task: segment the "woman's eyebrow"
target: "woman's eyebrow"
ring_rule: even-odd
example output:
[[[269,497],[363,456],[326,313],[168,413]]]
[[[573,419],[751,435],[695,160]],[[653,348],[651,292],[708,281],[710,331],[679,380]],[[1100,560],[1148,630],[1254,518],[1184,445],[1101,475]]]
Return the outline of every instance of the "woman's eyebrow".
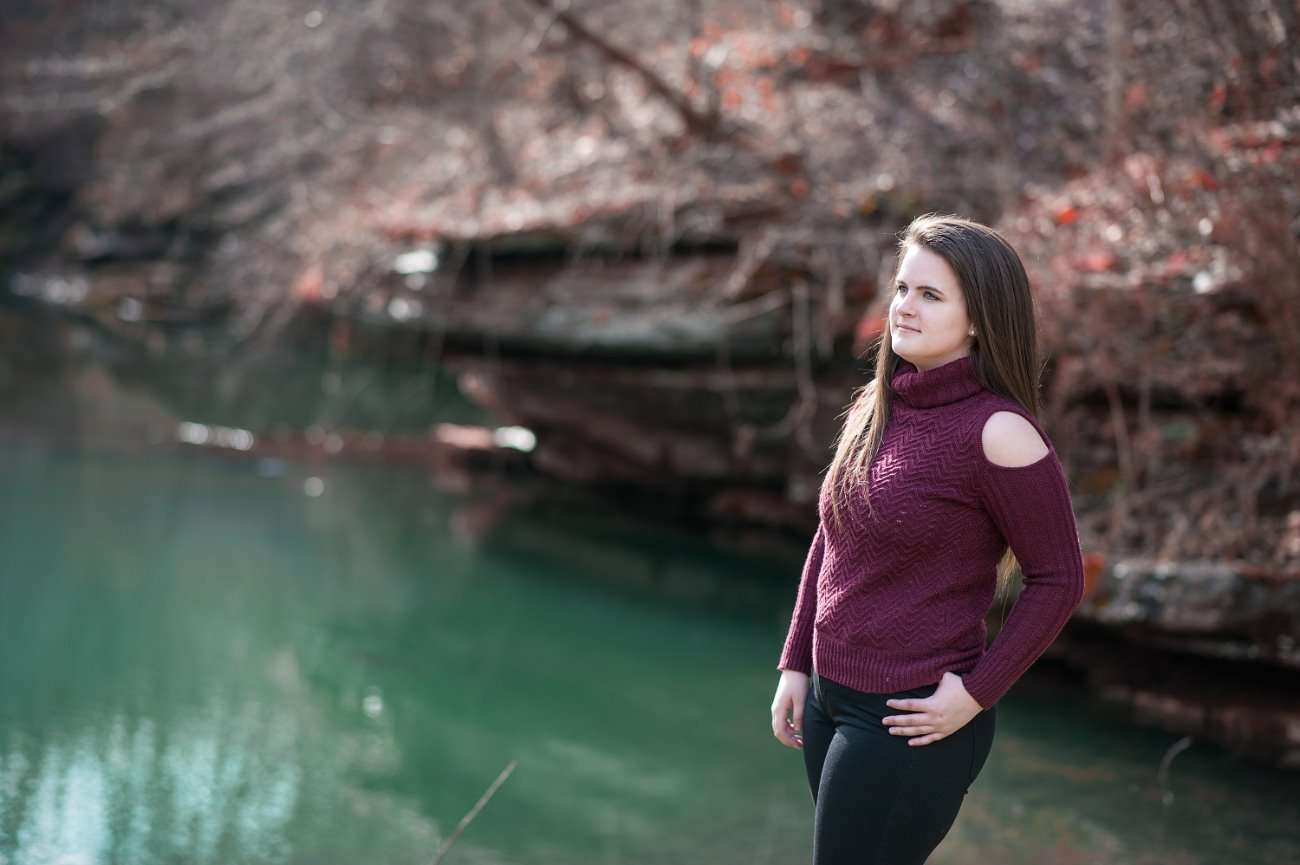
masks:
[[[927,289],[935,291],[940,294],[944,294],[942,290],[930,285],[920,285],[916,287],[919,289]],[[900,279],[896,281],[902,285],[907,286],[907,284],[904,280]]]

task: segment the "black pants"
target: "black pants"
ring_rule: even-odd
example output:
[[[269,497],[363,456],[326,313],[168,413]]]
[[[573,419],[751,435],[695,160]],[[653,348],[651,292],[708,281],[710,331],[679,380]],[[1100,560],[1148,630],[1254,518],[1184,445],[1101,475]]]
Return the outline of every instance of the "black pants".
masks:
[[[865,693],[820,677],[814,671],[805,704],[803,726],[803,753],[815,809],[813,863],[819,865],[921,865],[949,831],[969,789],[988,757],[994,737],[996,705],[986,709],[954,733],[925,745],[911,746],[906,735],[892,734],[881,718],[909,712],[884,705],[888,698],[926,698],[936,691],[937,683],[885,694]]]

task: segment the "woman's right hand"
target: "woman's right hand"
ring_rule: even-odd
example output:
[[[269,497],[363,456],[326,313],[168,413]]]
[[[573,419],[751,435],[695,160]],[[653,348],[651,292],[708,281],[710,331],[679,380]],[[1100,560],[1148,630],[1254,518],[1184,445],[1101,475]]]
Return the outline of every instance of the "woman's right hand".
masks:
[[[803,747],[802,731],[804,706],[809,684],[809,676],[801,672],[789,670],[782,670],[771,710],[773,732],[776,738],[788,747],[799,749]]]

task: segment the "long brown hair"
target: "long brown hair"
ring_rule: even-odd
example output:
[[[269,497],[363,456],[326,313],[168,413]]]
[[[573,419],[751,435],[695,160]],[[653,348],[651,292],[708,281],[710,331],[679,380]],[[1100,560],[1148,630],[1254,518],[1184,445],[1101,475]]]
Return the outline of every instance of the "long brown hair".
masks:
[[[969,351],[978,380],[988,389],[1018,401],[1034,418],[1038,417],[1040,365],[1037,346],[1034,307],[1027,274],[1016,251],[997,231],[983,224],[958,216],[929,213],[916,217],[898,236],[897,253],[890,285],[894,285],[905,251],[914,244],[942,257],[957,276],[976,335]],[[895,394],[890,383],[900,358],[893,351],[888,323],[874,346],[874,377],[855,392],[835,443],[835,453],[823,482],[828,488],[833,519],[838,526],[843,518],[841,509],[850,494],[865,496],[870,510],[869,468],[879,448],[890,414]],[[998,566],[997,595],[1006,597],[1018,563],[1008,547]]]

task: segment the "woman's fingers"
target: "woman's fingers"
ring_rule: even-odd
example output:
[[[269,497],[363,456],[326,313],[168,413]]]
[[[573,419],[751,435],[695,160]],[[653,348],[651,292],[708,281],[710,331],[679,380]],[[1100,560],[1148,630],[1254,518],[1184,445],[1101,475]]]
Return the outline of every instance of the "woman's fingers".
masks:
[[[796,749],[802,747],[802,741],[798,733],[798,728],[788,720],[788,716],[798,702],[786,697],[774,704],[772,711],[772,728],[775,737],[788,747]],[[801,724],[802,709],[796,709],[798,719],[797,723]]]
[[[790,731],[787,726],[787,721],[783,718],[774,718],[773,723],[773,731],[774,735],[780,742],[788,747],[794,748],[798,747]]]

